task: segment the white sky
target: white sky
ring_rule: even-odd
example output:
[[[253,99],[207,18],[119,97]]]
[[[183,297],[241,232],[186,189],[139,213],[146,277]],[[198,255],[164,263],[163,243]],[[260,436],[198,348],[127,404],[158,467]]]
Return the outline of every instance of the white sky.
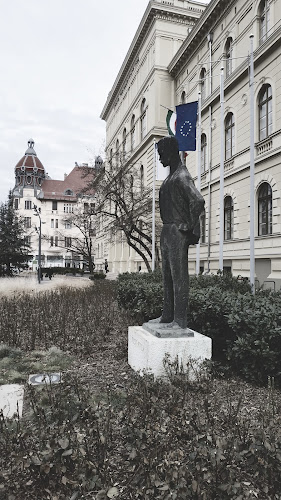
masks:
[[[35,150],[46,170],[52,178],[63,179],[64,172],[69,173],[76,163],[87,162],[96,155],[102,152],[105,141],[105,124],[100,118],[100,114],[144,12],[148,4],[147,0],[0,0],[0,65],[1,69],[0,92],[0,202],[6,201],[9,189],[14,186],[14,167],[26,151],[28,138],[33,138],[35,142]]]

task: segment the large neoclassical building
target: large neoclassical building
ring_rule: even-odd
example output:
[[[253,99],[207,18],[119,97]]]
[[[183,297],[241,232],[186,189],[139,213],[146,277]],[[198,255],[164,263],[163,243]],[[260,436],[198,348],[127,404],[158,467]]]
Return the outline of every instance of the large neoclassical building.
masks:
[[[14,207],[24,220],[26,235],[26,240],[30,246],[30,258],[29,267],[33,270],[37,269],[39,256],[39,213],[41,220],[41,267],[85,267],[85,262],[82,255],[75,251],[78,245],[74,244],[75,240],[79,242],[83,237],[80,230],[71,222],[71,217],[77,213],[83,212],[90,213],[94,219],[94,207],[95,199],[94,195],[85,195],[83,191],[89,179],[85,175],[85,164],[80,165],[76,164],[69,174],[65,174],[64,180],[54,180],[49,177],[42,163],[39,159],[34,148],[34,142],[31,138],[28,142],[28,147],[24,155],[15,166],[15,186],[13,190]],[[101,158],[97,158],[95,167],[99,167]],[[93,253],[95,252],[93,242]]]
[[[153,153],[153,141],[168,134],[165,121],[167,108],[174,110],[176,105],[198,100],[199,92],[202,100],[200,138],[195,152],[188,152],[186,164],[194,180],[198,184],[198,165],[201,170],[201,192],[205,199],[205,213],[201,218],[200,270],[215,272],[219,269],[220,236],[223,225],[223,267],[235,275],[250,276],[250,101],[249,68],[250,35],[253,35],[254,83],[254,199],[255,209],[254,232],[255,267],[256,278],[261,285],[280,288],[281,283],[281,164],[281,74],[279,70],[281,62],[281,0],[213,0],[206,6],[199,3],[185,0],[159,1],[149,1],[147,8],[103,109],[101,117],[106,121],[106,139],[107,157],[121,148],[126,148],[130,164],[144,168],[145,185],[152,185]],[[104,242],[111,268],[116,271],[137,270],[139,258],[126,248],[125,243],[111,242]],[[190,271],[195,272],[198,251],[194,246],[190,251]],[[221,112],[220,83],[223,70],[223,117]],[[223,164],[223,202],[220,196],[220,173]]]

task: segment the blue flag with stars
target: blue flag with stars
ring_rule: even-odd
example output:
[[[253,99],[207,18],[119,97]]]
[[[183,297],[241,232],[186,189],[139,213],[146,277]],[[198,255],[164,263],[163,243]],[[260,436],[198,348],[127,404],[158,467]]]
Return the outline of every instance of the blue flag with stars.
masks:
[[[176,106],[177,121],[176,122],[176,132],[175,137],[177,138],[179,146],[179,151],[196,151],[196,127],[197,115],[198,101],[189,103]]]

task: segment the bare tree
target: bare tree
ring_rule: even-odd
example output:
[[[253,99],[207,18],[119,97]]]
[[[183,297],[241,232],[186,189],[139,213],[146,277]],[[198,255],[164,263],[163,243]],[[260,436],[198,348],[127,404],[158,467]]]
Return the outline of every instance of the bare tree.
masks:
[[[109,239],[125,236],[126,243],[141,257],[145,264],[148,271],[151,271],[152,247],[152,189],[144,186],[144,176],[143,167],[138,163],[129,165],[125,160],[125,154],[117,153],[113,159],[112,154],[106,166],[101,169],[99,174],[93,179],[89,180],[88,189],[94,189],[96,197],[96,212],[97,216],[101,221],[101,225],[103,231]],[[87,176],[90,172],[90,168],[85,174]]]

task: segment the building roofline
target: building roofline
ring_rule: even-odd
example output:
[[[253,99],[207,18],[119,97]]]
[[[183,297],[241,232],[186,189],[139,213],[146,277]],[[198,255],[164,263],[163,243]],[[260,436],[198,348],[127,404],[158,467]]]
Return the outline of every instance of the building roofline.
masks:
[[[196,47],[201,43],[202,39],[208,35],[214,26],[215,22],[217,22],[218,18],[223,12],[225,8],[230,6],[233,2],[233,0],[211,0],[200,18],[182,45],[177,52],[168,66],[168,70],[172,77],[175,77],[183,66],[191,56]]]
[[[199,7],[202,7],[202,12],[204,12],[205,3],[189,1],[190,8],[184,8],[166,4],[155,0],[151,0],[148,5],[143,16],[120,69],[113,85],[108,95],[107,99],[100,116],[104,120],[106,120],[109,111],[120,89],[122,82],[124,76],[134,61],[143,42],[155,18],[155,15],[161,13],[165,15],[171,15],[176,18],[194,21],[194,15],[198,10],[198,18],[200,18],[200,14]]]

